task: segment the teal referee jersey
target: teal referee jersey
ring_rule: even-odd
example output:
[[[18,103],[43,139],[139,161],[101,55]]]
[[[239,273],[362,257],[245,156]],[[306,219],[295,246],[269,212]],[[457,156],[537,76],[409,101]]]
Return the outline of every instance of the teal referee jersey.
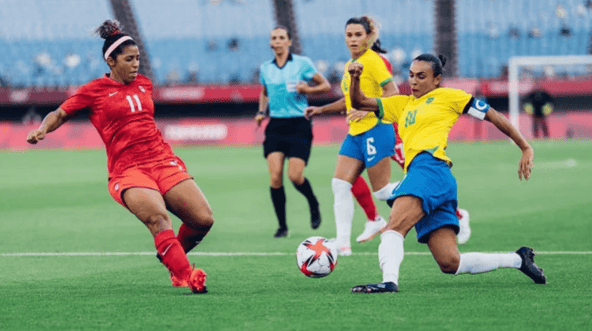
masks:
[[[309,58],[293,54],[290,54],[284,66],[279,68],[275,59],[263,63],[260,68],[260,82],[266,88],[269,99],[269,116],[273,118],[284,118],[303,117],[305,109],[308,107],[308,102],[305,94],[299,94],[296,90],[296,85],[301,81],[309,82],[318,72]]]

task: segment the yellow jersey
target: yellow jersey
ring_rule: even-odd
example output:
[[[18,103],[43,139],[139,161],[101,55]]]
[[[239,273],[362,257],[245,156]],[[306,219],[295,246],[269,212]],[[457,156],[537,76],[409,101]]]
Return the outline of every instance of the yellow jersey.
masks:
[[[383,92],[382,87],[392,81],[392,76],[386,67],[383,59],[374,51],[368,49],[365,53],[356,59],[351,59],[345,64],[344,71],[344,75],[341,82],[341,88],[344,94],[347,113],[351,111],[351,101],[349,93],[351,78],[348,69],[349,64],[353,62],[363,63],[364,67],[363,71],[360,77],[360,87],[364,94],[369,97],[381,97]],[[349,121],[349,135],[358,135],[371,129],[381,121],[372,112],[358,122]]]
[[[429,152],[435,157],[444,161],[451,165],[452,161],[446,154],[447,141],[450,130],[459,117],[460,114],[464,112],[483,120],[489,106],[481,101],[475,101],[470,94],[458,89],[448,88],[437,88],[419,98],[412,96],[397,95],[386,98],[376,98],[379,107],[378,115],[385,120],[398,123],[398,131],[403,143],[405,158],[405,172],[415,156],[424,151]]]

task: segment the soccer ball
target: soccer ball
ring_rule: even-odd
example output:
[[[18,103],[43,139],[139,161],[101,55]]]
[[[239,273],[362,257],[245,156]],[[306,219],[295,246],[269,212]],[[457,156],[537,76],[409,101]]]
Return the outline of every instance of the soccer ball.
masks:
[[[321,278],[330,274],[334,269],[337,263],[337,251],[334,243],[322,237],[316,236],[305,239],[298,247],[296,257],[298,267],[301,272],[305,275],[312,278]]]

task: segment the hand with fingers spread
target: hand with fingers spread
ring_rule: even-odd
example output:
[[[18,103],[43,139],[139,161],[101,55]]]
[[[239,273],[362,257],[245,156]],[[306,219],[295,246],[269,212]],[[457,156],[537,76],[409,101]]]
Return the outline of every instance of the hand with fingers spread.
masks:
[[[534,153],[533,149],[529,146],[529,147],[523,150],[521,159],[519,163],[518,176],[521,181],[523,177],[526,181],[530,178],[531,172],[532,167],[533,169],[533,161]]]

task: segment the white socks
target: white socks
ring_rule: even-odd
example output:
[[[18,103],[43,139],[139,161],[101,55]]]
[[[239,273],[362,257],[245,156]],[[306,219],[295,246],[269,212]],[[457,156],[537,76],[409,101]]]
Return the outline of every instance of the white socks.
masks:
[[[392,230],[386,230],[381,236],[381,241],[378,252],[379,262],[381,268],[383,272],[383,282],[393,282],[398,285],[399,269],[401,263],[402,263],[404,256],[404,245],[403,247],[404,237],[399,233]]]
[[[474,274],[487,272],[501,268],[520,268],[522,261],[521,257],[516,253],[462,253],[460,259],[459,267],[455,275],[466,273]]]
[[[346,181],[334,178],[332,180],[332,186],[334,197],[334,209],[336,228],[336,242],[340,245],[350,246],[351,238],[352,221],[354,213],[354,199],[351,192],[352,184]]]
[[[382,200],[388,200],[392,198],[392,196],[393,192],[400,182],[396,182],[394,183],[390,183],[385,186],[379,190],[374,192],[373,193],[373,194],[377,199]]]

